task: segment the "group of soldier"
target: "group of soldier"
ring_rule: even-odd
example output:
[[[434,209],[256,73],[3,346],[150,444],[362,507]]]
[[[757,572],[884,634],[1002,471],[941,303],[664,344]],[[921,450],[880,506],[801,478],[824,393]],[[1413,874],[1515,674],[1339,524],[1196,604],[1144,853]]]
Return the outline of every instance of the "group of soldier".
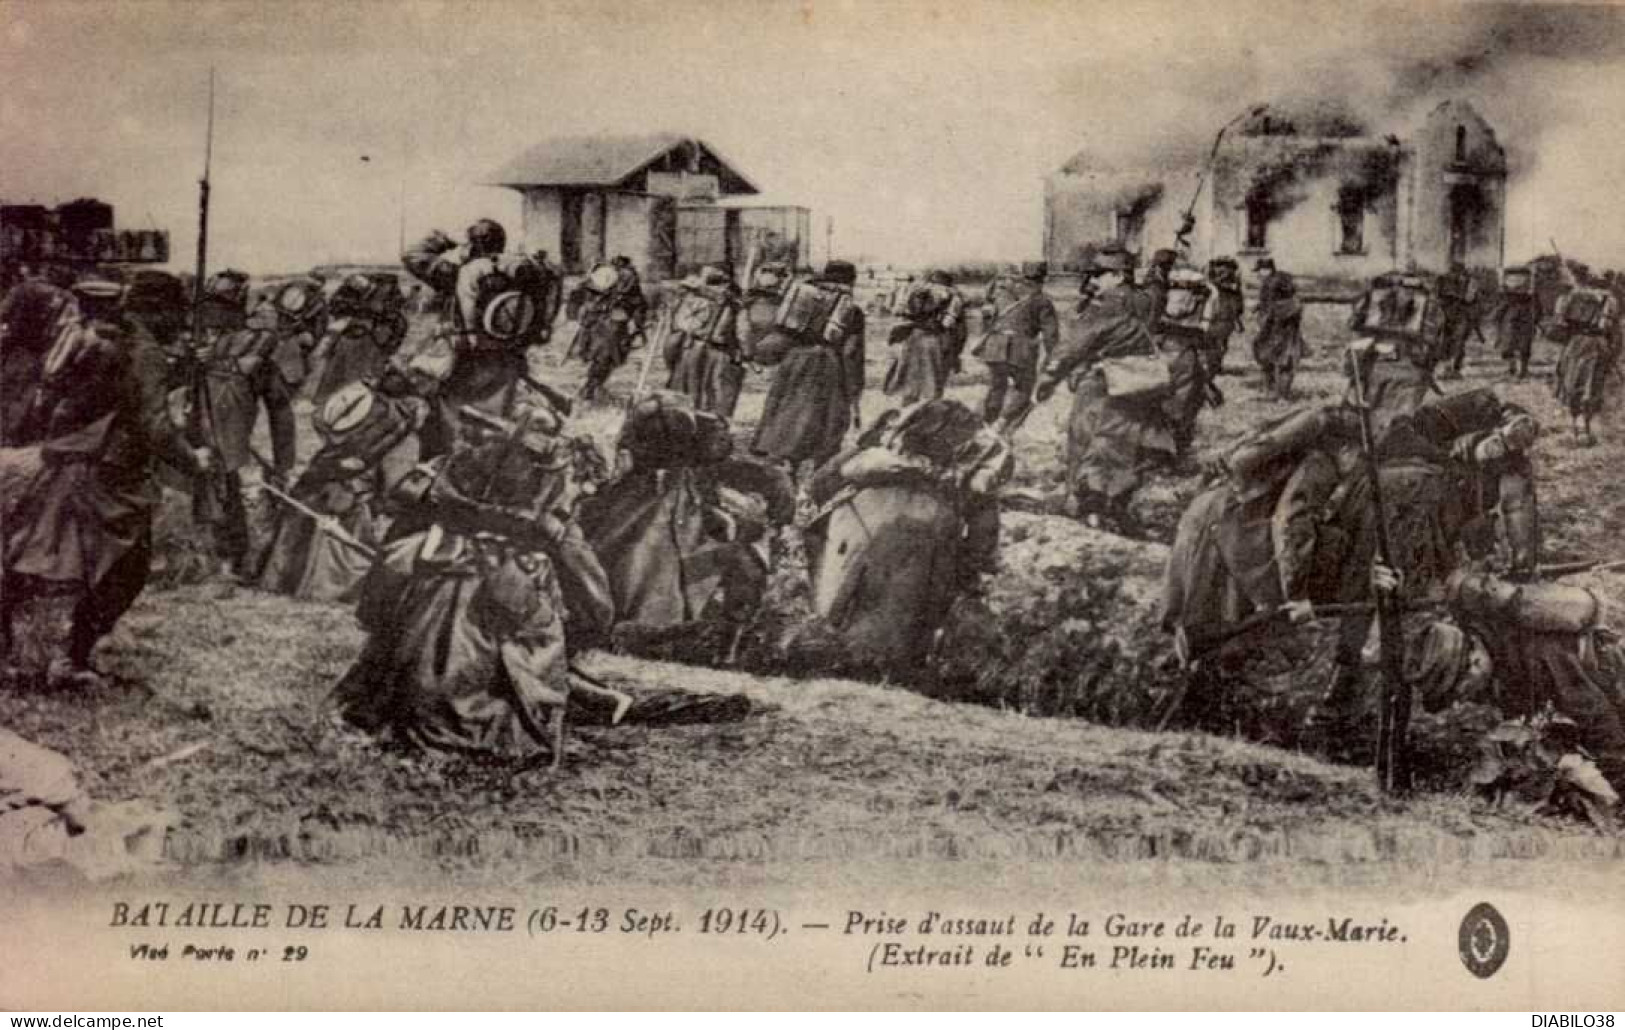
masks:
[[[567,702],[612,722],[627,716],[632,699],[580,671],[570,657],[629,626],[684,633],[700,623],[729,626],[736,649],[801,504],[814,613],[850,647],[895,671],[919,666],[955,600],[997,564],[999,488],[1012,476],[1011,437],[1065,383],[1074,394],[1064,441],[1065,494],[1080,520],[1127,535],[1143,535],[1132,501],[1149,466],[1191,475],[1200,412],[1224,403],[1218,380],[1246,313],[1239,263],[1219,257],[1198,274],[1173,250],[1156,251],[1142,277],[1135,254],[1110,244],[1088,255],[1075,308],[1059,316],[1042,262],[996,278],[976,306],[940,271],[894,297],[884,390],[899,406],[866,426],[862,419],[867,327],[853,264],[835,259],[803,279],[778,262],[707,266],[652,303],[629,259],[599,265],[570,290],[545,256],[511,253],[501,225],[482,219],[459,241],[435,232],[401,255],[437,322],[429,338],[407,349],[406,300],[393,276],[305,277],[252,296],[246,275],[224,271],[194,290],[158,272],[116,281],[29,279],[6,295],[1,470],[25,487],[6,498],[4,622],[8,660],[14,607],[53,590],[75,595],[70,635],[49,675],[57,684],[97,684],[91,654],[146,582],[161,475],[185,486],[231,578],[306,599],[354,602],[368,642],[333,697],[349,724],[416,746],[560,759]],[[1346,718],[1363,696],[1361,654],[1379,599],[1445,591],[1481,622],[1575,599],[1530,591],[1540,548],[1529,456],[1534,420],[1483,390],[1439,396],[1434,371],[1458,376],[1473,309],[1460,269],[1430,284],[1407,272],[1377,278],[1355,307],[1346,399],[1272,423],[1234,449],[1182,519],[1169,567],[1166,627],[1204,656],[1222,654],[1225,631],[1256,611],[1313,618],[1316,605],[1368,606],[1345,617],[1326,709]],[[1557,654],[1512,709],[1543,701],[1586,712],[1610,777],[1625,771],[1625,705],[1598,658],[1596,614],[1517,625],[1530,655]],[[1585,440],[1616,352],[1617,306],[1577,290],[1557,315],[1569,338],[1556,382]],[[1286,401],[1306,348],[1297,286],[1267,260],[1259,263],[1253,351],[1267,394]],[[611,375],[642,348],[645,356],[610,459],[571,425],[581,406],[605,401]],[[1539,310],[1510,288],[1494,312],[1510,374],[1525,376]],[[561,355],[586,362],[585,383],[571,397],[538,362],[562,313],[575,328]],[[962,365],[978,310],[982,331],[969,352],[986,366],[988,386],[979,412],[944,395]],[[1482,548],[1485,524],[1498,527],[1507,579],[1464,582],[1460,554]],[[272,525],[262,547],[252,547],[242,473],[256,465],[271,499]],[[740,391],[751,367],[773,370],[762,413],[748,434],[736,431]],[[308,393],[318,445],[296,480],[295,398]],[[1471,663],[1459,625],[1447,655],[1415,660],[1462,676]],[[273,453],[262,456],[251,441],[263,408]],[[663,388],[648,382],[654,356],[666,364]],[[1494,607],[1503,585],[1526,604]],[[1429,698],[1460,696],[1454,680]]]

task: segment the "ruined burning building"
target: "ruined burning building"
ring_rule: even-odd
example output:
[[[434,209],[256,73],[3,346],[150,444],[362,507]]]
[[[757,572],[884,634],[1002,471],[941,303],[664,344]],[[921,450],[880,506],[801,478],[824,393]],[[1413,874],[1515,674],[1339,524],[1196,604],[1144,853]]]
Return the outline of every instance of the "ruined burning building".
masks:
[[[1456,258],[1473,268],[1498,269],[1503,265],[1506,157],[1491,128],[1469,103],[1453,99],[1432,108],[1409,138],[1372,135],[1354,118],[1324,108],[1293,116],[1271,108],[1243,123],[1221,143],[1195,206],[1189,259],[1198,266],[1216,255],[1234,255],[1248,262],[1267,256],[1303,278],[1349,284],[1397,266],[1442,272]],[[1110,165],[1081,152],[1045,182],[1045,254],[1052,265],[1075,266],[1090,247],[1113,240],[1139,252],[1172,246],[1207,156],[1206,147],[1196,160],[1130,168]]]

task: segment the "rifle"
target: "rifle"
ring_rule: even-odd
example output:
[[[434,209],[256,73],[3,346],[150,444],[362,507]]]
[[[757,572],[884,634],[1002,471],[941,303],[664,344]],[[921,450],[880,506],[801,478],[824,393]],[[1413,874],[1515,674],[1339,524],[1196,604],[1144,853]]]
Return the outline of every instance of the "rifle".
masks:
[[[1555,578],[1591,571],[1612,571],[1625,568],[1625,559],[1594,559],[1537,566],[1535,577],[1544,579]]]
[[[1403,676],[1403,648],[1398,619],[1400,608],[1397,598],[1380,591],[1376,599],[1376,622],[1383,679],[1382,697],[1379,706],[1376,770],[1379,786],[1387,794],[1407,793],[1411,786],[1408,750],[1408,730],[1412,697],[1411,685]],[[1378,557],[1386,567],[1394,568],[1380,479],[1375,440],[1360,362],[1354,362],[1352,374],[1354,401],[1360,418],[1361,448],[1372,493]]]
[[[1181,225],[1175,234],[1175,249],[1186,250],[1190,246],[1189,237],[1196,225],[1195,212],[1196,204],[1206,179],[1216,159],[1222,140],[1229,129],[1242,120],[1251,117],[1256,117],[1268,109],[1269,104],[1261,104],[1237,116],[1220,128],[1213,141],[1208,159],[1198,174],[1196,185],[1190,200],[1181,217]]]
[[[214,118],[214,69],[211,67],[206,142],[205,164],[200,182],[199,215],[190,345],[185,357],[195,442],[219,455],[218,437],[209,396],[206,365],[198,352],[205,344],[203,319],[212,159],[212,141]],[[231,485],[223,471],[199,473],[194,484],[194,520],[207,524],[215,522],[226,508],[226,497]]]
[[[1175,630],[1175,651],[1182,667],[1188,669],[1229,642],[1269,627],[1288,619],[1290,610],[1285,605],[1254,614],[1236,623],[1211,629],[1199,630],[1194,636],[1182,626]],[[1312,605],[1311,619],[1339,618],[1347,615],[1370,613],[1376,606],[1371,602],[1340,602]],[[1407,602],[1400,607],[1405,611],[1417,611],[1434,609],[1443,606],[1443,601]]]
[[[275,473],[275,467],[256,448],[250,447],[250,454],[267,475],[262,478],[262,488],[294,512],[310,520],[318,531],[326,534],[370,560],[376,560],[378,553],[377,549],[361,541],[348,531],[334,517],[317,512],[278,486],[271,480],[270,475]]]
[[[663,350],[670,332],[673,304],[669,303],[663,307],[655,339],[645,341],[645,354],[633,393],[628,399],[627,406],[629,411],[643,395],[654,357],[657,351]]]

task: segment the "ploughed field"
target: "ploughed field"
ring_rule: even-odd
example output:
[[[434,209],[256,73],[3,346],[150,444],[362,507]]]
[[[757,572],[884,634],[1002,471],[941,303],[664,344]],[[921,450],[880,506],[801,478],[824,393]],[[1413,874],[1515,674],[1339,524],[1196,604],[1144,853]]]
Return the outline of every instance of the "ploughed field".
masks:
[[[880,882],[972,882],[996,868],[1002,878],[1066,881],[1073,866],[1188,870],[1174,875],[1346,882],[1353,877],[1517,881],[1551,876],[1551,865],[1498,859],[1557,859],[1594,873],[1625,852],[1619,837],[1440,787],[1399,802],[1378,794],[1369,771],[1237,737],[1300,746],[1261,720],[1237,720],[1228,733],[1200,732],[1176,718],[1167,732],[1151,732],[1176,682],[1154,619],[1166,542],[1199,477],[1153,476],[1139,510],[1163,541],[1130,541],[1091,531],[1060,515],[1059,448],[1070,397],[1064,390],[1031,417],[1017,437],[1020,510],[1007,511],[1001,566],[976,617],[957,621],[938,676],[914,688],[828,677],[786,661],[773,642],[805,603],[796,568],[777,572],[769,611],[730,667],[701,649],[680,663],[606,652],[584,656],[582,666],[633,691],[670,688],[746,695],[753,710],[743,721],[719,725],[573,727],[562,771],[516,771],[462,758],[396,754],[331,724],[323,700],[362,644],[349,610],[196,583],[203,557],[182,497],[171,495],[158,527],[163,569],[98,657],[114,684],[92,696],[35,689],[0,696],[4,724],[75,759],[87,790],[104,801],[146,797],[176,817],[162,876],[273,881],[310,874],[355,882],[527,881],[772,883],[841,881],[859,871]],[[1605,419],[1596,449],[1571,449],[1544,379],[1509,385],[1493,352],[1474,340],[1464,387],[1493,384],[1534,412],[1547,429],[1536,457],[1549,561],[1608,553],[1625,520],[1611,472],[1625,459],[1625,421]],[[1233,342],[1222,410],[1204,412],[1198,442],[1205,457],[1286,409],[1259,398],[1245,339]],[[1298,381],[1301,403],[1326,403],[1338,396],[1343,308],[1312,306],[1307,331],[1313,351]],[[888,319],[871,317],[866,422],[882,412]],[[622,411],[615,401],[587,410],[577,422],[609,445]],[[534,371],[573,391],[583,367],[557,364],[564,332]],[[1618,620],[1625,579],[1607,572],[1572,579],[1598,590]],[[740,420],[753,425],[769,382],[767,372],[748,377]],[[986,376],[970,358],[951,395],[978,404]],[[641,351],[611,381],[617,400],[632,392]],[[1538,344],[1536,375],[1548,372],[1556,353]]]

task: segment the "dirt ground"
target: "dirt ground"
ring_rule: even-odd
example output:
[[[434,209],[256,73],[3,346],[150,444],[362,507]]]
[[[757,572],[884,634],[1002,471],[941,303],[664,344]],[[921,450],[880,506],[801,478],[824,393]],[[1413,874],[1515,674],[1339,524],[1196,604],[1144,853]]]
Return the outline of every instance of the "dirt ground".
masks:
[[[1376,793],[1370,772],[1240,740],[1189,732],[1154,733],[1023,714],[1022,706],[954,703],[884,684],[723,670],[597,653],[583,665],[635,693],[658,687],[745,695],[753,709],[744,721],[704,727],[575,727],[562,771],[497,769],[464,759],[395,754],[330,723],[323,700],[362,642],[348,609],[188,583],[202,560],[179,497],[171,496],[159,523],[163,571],[98,656],[114,685],[91,697],[34,690],[0,696],[3,724],[76,759],[89,792],[107,801],[146,797],[178,817],[161,876],[275,879],[303,869],[361,883],[386,871],[391,880],[738,882],[824,881],[860,865],[898,871],[931,868],[937,878],[980,875],[986,863],[1034,868],[1147,860],[1219,867],[1260,862],[1312,880],[1376,864],[1419,881],[1464,864],[1506,877],[1504,859],[1544,858],[1588,865],[1621,857],[1622,840],[1444,791],[1395,802]],[[1051,512],[1009,511],[1004,518],[1005,546],[986,604],[1017,606],[1041,591],[1098,590],[1098,620],[1076,619],[1062,639],[1154,667],[1168,652],[1151,629],[1166,545],[1101,535]],[[1608,472],[1625,456],[1625,432],[1612,418],[1601,425],[1601,447],[1569,448],[1544,376],[1556,354],[1538,350],[1534,380],[1508,384],[1494,355],[1475,342],[1466,380],[1449,388],[1492,385],[1533,411],[1548,430],[1536,450],[1549,561],[1606,553],[1625,517]],[[1229,403],[1204,415],[1197,446],[1206,457],[1285,408],[1262,399],[1238,339],[1222,381]],[[1065,391],[1033,415],[1017,437],[1019,488],[1055,507]],[[1299,403],[1323,403],[1337,396],[1342,308],[1312,306]],[[1141,515],[1164,541],[1199,479],[1156,474],[1141,497]],[[878,388],[887,357],[884,319],[871,319],[866,422],[889,406]],[[622,410],[615,401],[584,411],[578,423],[609,444]],[[1625,579],[1609,573],[1577,577],[1616,609],[1625,601]],[[581,380],[580,364],[558,365],[556,353],[541,355],[536,369],[568,389]],[[739,418],[753,425],[765,396],[767,374],[750,375]],[[950,395],[976,405],[985,380],[979,366],[956,378]],[[611,382],[617,398],[633,390],[641,352]],[[991,641],[1019,658],[1023,640]]]

